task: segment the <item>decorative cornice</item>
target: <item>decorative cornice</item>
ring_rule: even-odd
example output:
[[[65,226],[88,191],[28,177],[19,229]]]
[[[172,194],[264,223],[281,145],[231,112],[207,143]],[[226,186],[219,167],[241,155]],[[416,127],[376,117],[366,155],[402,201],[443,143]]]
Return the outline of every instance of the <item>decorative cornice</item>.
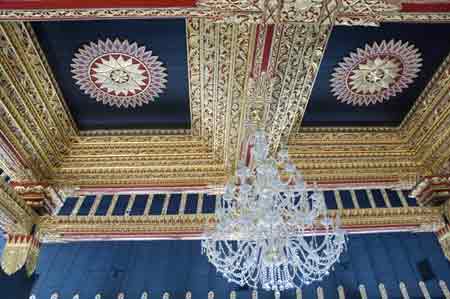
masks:
[[[46,67],[46,63],[27,26],[22,23],[1,23],[0,28],[0,38],[5,50],[0,55],[0,63],[2,70],[2,88],[1,92],[2,100],[2,109],[5,131],[4,135],[15,135],[15,138],[11,138],[16,149],[20,152],[26,151],[29,155],[22,155],[26,159],[30,159],[28,163],[38,175],[51,175],[53,167],[58,164],[62,157],[68,150],[71,136],[76,132],[71,118],[65,107],[65,103],[55,85],[51,74]]]
[[[215,223],[215,214],[195,214],[191,215],[138,216],[63,216],[43,217],[39,225],[39,234],[44,242],[49,241],[101,239],[115,239],[132,238],[143,239],[178,238],[192,239],[200,237],[203,231]],[[345,229],[352,233],[383,231],[401,231],[416,230],[426,224],[437,227],[443,223],[439,208],[412,207],[408,208],[390,208],[356,209],[333,211],[329,213],[333,216],[339,212]]]
[[[37,219],[38,215],[28,206],[26,204],[13,188],[6,183],[3,178],[0,178],[0,225],[2,225],[2,230],[9,233],[17,233],[28,234],[31,230],[32,225],[34,224]]]
[[[190,129],[134,129],[112,130],[106,129],[108,130],[84,130],[80,131],[80,136],[131,136],[138,136],[143,135],[141,136],[150,135],[186,135],[190,136],[192,134]]]
[[[265,1],[261,2],[245,0],[236,1],[232,0],[200,0],[195,7],[163,8],[123,8],[89,9],[84,8],[72,9],[6,9],[0,10],[0,20],[24,20],[77,19],[132,18],[179,17],[185,17],[204,18],[210,21],[242,23],[242,22],[259,23],[314,23],[318,21],[322,5],[328,1],[314,0],[308,6],[298,6],[295,1]],[[391,4],[383,0],[344,0],[342,9],[337,20],[340,25],[363,25],[376,26],[381,22],[444,22],[450,20],[449,14],[439,12],[426,12],[420,13],[402,12],[399,4]]]
[[[387,4],[380,0],[344,0],[340,8],[340,1],[315,1],[311,7],[299,10],[290,3],[280,8],[277,0],[272,8],[260,7],[252,1],[202,0],[196,8],[94,10],[22,11],[0,11],[0,15],[14,18],[15,12],[32,19],[42,13],[43,17],[82,18],[135,16],[154,17],[186,13],[190,100],[192,130],[163,131],[77,131],[43,54],[29,25],[19,22],[2,22],[2,41],[6,46],[0,57],[3,67],[8,72],[3,72],[0,109],[1,116],[0,127],[9,141],[37,175],[57,184],[84,185],[170,185],[221,184],[238,159],[241,143],[246,139],[246,126],[250,116],[261,115],[272,138],[272,150],[289,138],[289,145],[298,166],[303,167],[307,178],[314,180],[359,181],[390,181],[394,179],[403,182],[438,168],[450,153],[447,117],[450,112],[450,104],[444,96],[448,80],[448,59],[440,68],[400,128],[304,128],[300,125],[330,32],[337,18],[352,16],[365,20],[393,20],[395,15],[401,16],[412,15],[398,11],[398,7]],[[254,83],[249,78],[253,70],[261,71],[263,58],[268,55],[268,93],[273,96],[260,102],[250,99]],[[264,54],[267,27],[257,30],[255,24],[264,19],[274,24],[270,52]]]

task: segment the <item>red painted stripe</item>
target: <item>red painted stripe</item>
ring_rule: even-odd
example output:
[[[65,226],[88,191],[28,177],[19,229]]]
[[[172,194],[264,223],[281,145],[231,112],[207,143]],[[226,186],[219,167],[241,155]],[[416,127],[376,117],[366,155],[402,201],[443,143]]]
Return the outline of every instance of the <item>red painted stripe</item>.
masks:
[[[254,146],[253,144],[249,144],[247,148],[246,159],[245,163],[246,166],[250,166],[250,164],[252,157],[252,150]]]
[[[273,36],[274,30],[274,25],[272,24],[273,25],[268,25],[266,32],[262,62],[261,67],[261,71],[263,72],[267,71],[269,63]]]
[[[406,3],[402,4],[402,8],[401,11],[404,12],[450,12],[450,3],[440,3],[434,2],[436,3],[431,2],[433,3]]]
[[[88,0],[90,1],[84,0],[2,0],[0,3],[0,9],[70,9],[93,8],[131,8],[135,7],[144,8],[181,7],[194,7],[196,4],[196,0]]]
[[[258,44],[258,37],[261,25],[257,25],[256,30],[255,39],[255,43],[253,51],[252,60],[251,71],[250,75],[253,79],[255,75],[254,73],[256,53],[256,51]]]

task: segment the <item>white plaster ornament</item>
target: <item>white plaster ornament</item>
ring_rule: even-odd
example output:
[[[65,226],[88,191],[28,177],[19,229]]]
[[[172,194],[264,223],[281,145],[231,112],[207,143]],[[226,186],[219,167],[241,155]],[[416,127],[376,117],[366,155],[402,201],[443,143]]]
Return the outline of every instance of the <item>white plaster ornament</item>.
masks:
[[[366,44],[364,48],[359,48],[343,59],[334,70],[330,81],[332,94],[341,102],[357,106],[366,106],[373,104],[381,103],[399,94],[411,84],[412,84],[420,71],[422,59],[419,50],[413,45],[407,42],[391,40],[388,42],[384,40],[380,43]]]
[[[76,83],[83,92],[98,102],[112,106],[127,108],[141,106],[155,100],[162,93],[166,86],[167,78],[166,69],[156,56],[152,56],[152,51],[147,50],[145,46],[138,46],[137,43],[131,43],[127,40],[122,41],[118,39],[112,41],[106,38],[106,41],[98,40],[97,43],[91,42],[88,46],[87,44],[80,47],[72,60],[71,71]]]

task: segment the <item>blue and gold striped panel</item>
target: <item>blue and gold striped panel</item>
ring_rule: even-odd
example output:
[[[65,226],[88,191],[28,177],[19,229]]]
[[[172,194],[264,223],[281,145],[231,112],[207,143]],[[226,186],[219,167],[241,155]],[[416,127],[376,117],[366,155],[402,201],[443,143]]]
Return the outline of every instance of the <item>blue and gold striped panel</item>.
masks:
[[[167,214],[170,215],[175,215],[179,213],[180,206],[181,204],[181,200],[182,194],[178,193],[173,193],[175,194],[171,194],[170,197],[167,210]]]
[[[80,207],[77,213],[78,216],[85,216],[89,215],[90,210],[93,205],[96,198],[96,196],[94,195],[88,195],[90,196],[86,196],[83,200],[83,202]]]
[[[188,194],[187,197],[185,209],[184,213],[187,214],[195,214],[197,210],[197,206],[198,194]]]
[[[100,200],[100,202],[96,210],[94,215],[97,216],[104,216],[106,215],[110,205],[112,201],[113,195],[103,195],[103,196]]]
[[[345,190],[343,191],[339,191],[340,196],[341,198],[342,204],[344,209],[351,209],[356,208],[353,203],[351,195],[349,190]]]
[[[91,215],[96,216],[122,216],[127,215],[131,216],[154,215],[202,214],[215,213],[217,195],[189,193],[191,194],[171,193],[173,194],[160,194],[114,195],[108,194],[100,196],[91,195],[76,197],[68,197],[57,215],[64,216],[72,215],[83,216]],[[327,208],[331,210],[341,209],[348,209],[387,208],[391,207],[395,208],[411,206],[418,206],[415,198],[408,197],[408,191],[377,189],[369,190],[331,190],[323,191]]]
[[[77,197],[69,197],[65,200],[64,204],[59,211],[58,215],[65,216],[67,216],[71,214],[78,200],[82,200]]]
[[[131,196],[129,195],[119,195],[116,204],[112,213],[113,216],[121,216],[125,215],[126,208],[130,199]]]
[[[337,204],[335,198],[334,192],[332,191],[324,191],[325,203],[327,208],[330,209],[337,209]]]
[[[141,195],[136,195],[135,199],[130,211],[129,215],[132,216],[136,216],[143,215],[149,196],[148,194],[139,194]]]
[[[369,199],[367,194],[367,190],[355,190],[356,197],[360,208],[371,208],[371,203],[370,205]]]
[[[153,198],[152,204],[150,210],[150,215],[161,215],[162,213],[163,208],[165,199],[166,199],[166,194],[155,194]]]

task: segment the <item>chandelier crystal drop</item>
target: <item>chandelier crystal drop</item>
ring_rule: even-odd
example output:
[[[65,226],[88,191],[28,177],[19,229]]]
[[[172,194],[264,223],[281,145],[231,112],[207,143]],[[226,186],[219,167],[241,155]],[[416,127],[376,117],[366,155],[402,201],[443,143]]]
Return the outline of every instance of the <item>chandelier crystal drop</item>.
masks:
[[[235,176],[226,186],[223,195],[217,204],[216,212],[217,222],[214,228],[205,232],[202,242],[202,252],[215,267],[228,281],[253,288],[260,288],[278,293],[284,290],[301,287],[314,281],[321,280],[332,270],[346,246],[346,234],[340,227],[340,216],[332,217],[328,215],[323,192],[308,190],[302,175],[289,158],[287,149],[283,148],[279,151],[277,159],[270,158],[266,135],[263,130],[258,129],[254,135],[253,160],[250,168],[240,163]]]

